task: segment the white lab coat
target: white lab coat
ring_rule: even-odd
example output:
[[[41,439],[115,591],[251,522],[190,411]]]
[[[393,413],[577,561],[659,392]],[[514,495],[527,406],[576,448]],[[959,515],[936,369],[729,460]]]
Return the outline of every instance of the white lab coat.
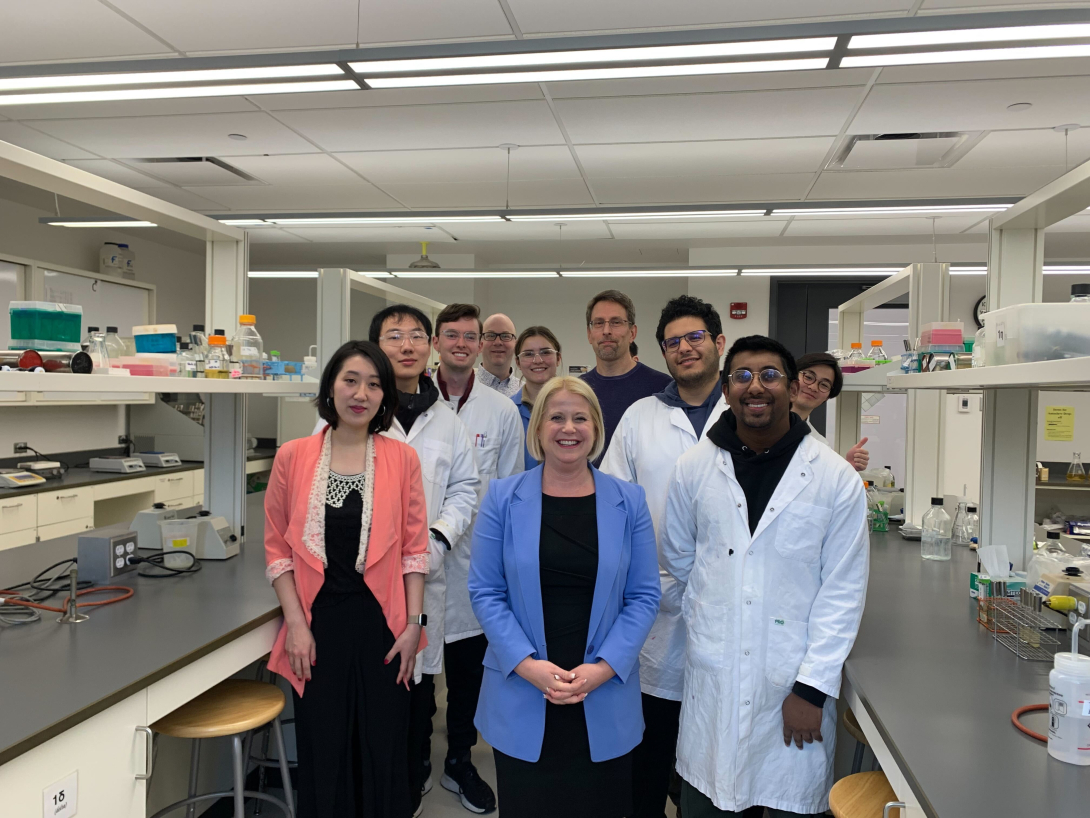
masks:
[[[407,443],[416,451],[420,462],[429,526],[441,532],[454,549],[466,538],[477,507],[480,482],[470,438],[463,424],[442,400],[438,400],[415,420],[407,435],[396,418],[386,436]],[[447,627],[445,616],[449,564],[451,557],[444,544],[429,535],[429,572],[425,577],[424,612],[428,618],[426,629],[428,644],[420,654],[417,664],[418,673],[437,674],[442,671],[444,637]]]
[[[658,543],[660,580],[662,593],[658,615],[640,654],[640,672],[641,690],[646,694],[673,701],[681,701],[684,680],[685,628],[681,613],[680,585],[662,567],[662,521],[671,474],[678,458],[699,441],[683,408],[668,405],[653,395],[633,403],[622,416],[600,467],[603,472],[644,488]],[[701,435],[702,440],[727,406],[720,389],[720,397],[709,416]]]
[[[474,518],[491,480],[506,477],[524,470],[523,450],[524,435],[521,417],[513,400],[481,384],[475,384],[457,415],[467,430],[480,479],[473,511]],[[447,557],[447,573],[445,641],[449,643],[482,634],[483,630],[472,611],[467,584],[471,550],[473,521]]]
[[[825,812],[832,783],[836,728],[835,697],[839,696],[842,666],[855,640],[863,609],[869,565],[865,494],[857,474],[843,458],[808,435],[800,442],[752,537],[749,530],[746,499],[736,478],[731,455],[706,438],[679,458],[668,493],[662,549],[665,568],[683,585],[683,611],[687,632],[687,659],[677,758],[677,771],[722,810],[741,811],[756,804],[804,814]],[[796,680],[828,694],[821,725],[824,743],[784,746],[781,707]]]
[[[810,429],[810,437],[827,446],[831,446],[826,438],[822,434],[818,432],[808,418],[806,422]]]

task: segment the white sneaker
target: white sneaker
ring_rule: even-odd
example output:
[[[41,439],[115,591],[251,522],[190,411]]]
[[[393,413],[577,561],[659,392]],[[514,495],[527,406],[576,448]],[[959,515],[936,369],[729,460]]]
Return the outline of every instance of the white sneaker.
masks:
[[[419,818],[423,813],[423,804],[421,803],[414,812],[412,818]]]

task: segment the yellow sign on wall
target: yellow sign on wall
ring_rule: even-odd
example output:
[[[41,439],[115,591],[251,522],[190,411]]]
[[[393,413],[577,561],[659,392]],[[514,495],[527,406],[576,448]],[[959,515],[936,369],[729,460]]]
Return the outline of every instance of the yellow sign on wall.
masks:
[[[1074,441],[1074,428],[1075,408],[1071,406],[1047,406],[1045,410],[1045,419],[1044,440],[1049,441]]]

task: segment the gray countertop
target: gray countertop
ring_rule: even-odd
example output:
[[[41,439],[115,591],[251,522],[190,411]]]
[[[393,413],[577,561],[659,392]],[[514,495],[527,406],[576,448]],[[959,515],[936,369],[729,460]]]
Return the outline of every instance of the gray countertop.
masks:
[[[969,573],[976,568],[975,552],[955,547],[951,562],[924,562],[918,541],[905,541],[896,533],[872,534],[871,567],[866,609],[856,643],[844,670],[927,815],[942,818],[970,818],[974,816],[1085,815],[1090,807],[1090,768],[1066,764],[1049,758],[1044,744],[1018,732],[1009,721],[1012,711],[1023,705],[1048,702],[1048,675],[1052,664],[1018,660],[975,621],[976,602],[968,597]],[[1038,732],[1047,733],[1047,713],[1028,714],[1023,722]]]
[[[277,599],[264,576],[263,511],[264,492],[248,495],[249,536],[239,556],[225,561],[206,561],[197,574],[167,579],[154,579],[131,576],[115,584],[133,587],[136,595],[125,601],[89,610],[90,620],[76,625],[56,623],[58,614],[42,610],[42,621],[21,626],[0,625],[0,761],[1,765],[281,614]],[[77,535],[0,552],[0,588],[28,578],[55,562],[75,555]],[[59,607],[66,594],[57,594],[48,604]]]
[[[36,485],[22,488],[10,488],[0,487],[0,498],[5,498],[31,494],[54,490],[90,486],[119,481],[129,480],[200,469],[204,467],[204,463],[197,461],[183,461],[181,466],[162,468],[148,468],[142,472],[127,474],[92,471],[87,467],[69,469],[61,478],[47,480]],[[275,449],[259,449],[248,455],[247,460],[251,461],[275,457]]]

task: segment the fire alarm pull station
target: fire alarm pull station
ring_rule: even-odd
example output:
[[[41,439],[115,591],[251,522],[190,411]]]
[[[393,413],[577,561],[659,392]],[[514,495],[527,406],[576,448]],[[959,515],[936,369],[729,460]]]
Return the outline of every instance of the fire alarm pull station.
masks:
[[[733,319],[743,319],[747,317],[748,309],[748,302],[730,302],[730,317]]]

